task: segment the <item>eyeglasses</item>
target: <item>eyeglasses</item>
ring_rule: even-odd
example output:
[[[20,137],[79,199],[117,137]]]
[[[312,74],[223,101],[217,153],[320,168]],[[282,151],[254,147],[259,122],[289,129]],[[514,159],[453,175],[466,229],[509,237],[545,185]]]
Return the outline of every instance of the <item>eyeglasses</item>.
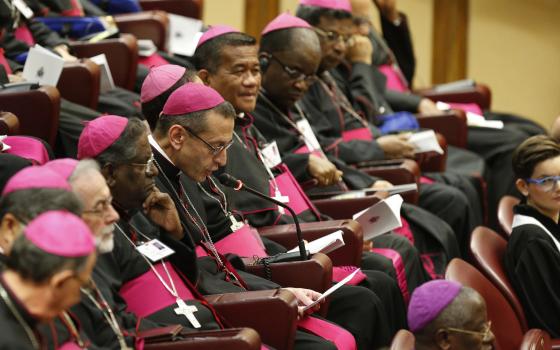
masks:
[[[221,153],[221,152],[225,151],[231,147],[233,143],[233,139],[231,140],[227,143],[223,145],[216,147],[212,145],[192,131],[189,127],[183,126],[182,126],[188,133],[202,142],[208,147],[210,151],[212,156],[214,157]]]
[[[317,33],[318,34],[326,38],[328,41],[333,42],[337,42],[341,40],[347,45],[350,44],[352,39],[352,35],[343,35],[337,32],[333,31],[326,31],[321,29],[317,27],[314,27],[314,29]]]
[[[307,75],[302,72],[299,70],[288,66],[283,63],[277,58],[276,57],[271,55],[270,57],[280,65],[291,80],[298,81],[303,81],[309,86],[316,82],[318,78],[315,74]]]
[[[538,179],[528,178],[524,180],[529,183],[535,184],[541,188],[544,192],[550,192],[557,188],[558,184],[560,180],[560,176],[550,176]]]
[[[473,335],[482,337],[482,339],[486,339],[489,335],[491,330],[491,321],[488,321],[484,326],[484,330],[481,332],[468,330],[457,328],[453,328],[449,327],[445,329],[449,331],[460,333]]]
[[[112,200],[113,200],[112,196],[102,200],[97,203],[93,209],[83,211],[83,215],[84,214],[100,215],[99,216],[103,215],[109,211],[112,205]]]
[[[144,167],[144,170],[146,174],[150,173],[153,168],[155,160],[153,154],[151,154],[151,155],[147,162],[145,163],[130,163],[124,164],[128,166]]]

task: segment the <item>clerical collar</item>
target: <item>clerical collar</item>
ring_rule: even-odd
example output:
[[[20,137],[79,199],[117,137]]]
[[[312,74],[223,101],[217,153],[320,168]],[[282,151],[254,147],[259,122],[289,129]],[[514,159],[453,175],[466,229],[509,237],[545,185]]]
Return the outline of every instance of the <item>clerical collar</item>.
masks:
[[[166,177],[172,181],[178,182],[179,180],[180,169],[175,166],[175,165],[163,150],[154,138],[150,134],[149,139],[150,145],[152,146],[154,157],[159,167]]]
[[[560,228],[558,224],[554,222],[551,218],[543,214],[533,207],[529,205],[523,200],[522,202],[514,207],[514,213],[517,214],[529,216],[534,218],[538,220],[542,224],[555,236],[560,239]]]

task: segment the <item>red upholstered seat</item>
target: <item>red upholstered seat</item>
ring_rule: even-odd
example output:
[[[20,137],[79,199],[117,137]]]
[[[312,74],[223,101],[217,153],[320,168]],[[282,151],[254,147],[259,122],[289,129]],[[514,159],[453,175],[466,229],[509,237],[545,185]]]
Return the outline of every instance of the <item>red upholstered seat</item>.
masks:
[[[517,198],[512,196],[507,195],[502,197],[499,203],[497,217],[498,215],[498,221],[503,231],[506,235],[507,238],[511,235],[513,218],[514,214],[513,211],[513,207],[521,201]]]

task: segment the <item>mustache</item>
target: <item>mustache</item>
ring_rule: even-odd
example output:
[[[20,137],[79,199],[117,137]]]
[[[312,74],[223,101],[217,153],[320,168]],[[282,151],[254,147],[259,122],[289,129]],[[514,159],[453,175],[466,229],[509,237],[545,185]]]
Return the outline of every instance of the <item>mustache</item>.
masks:
[[[101,233],[103,237],[112,235],[115,229],[115,224],[112,224],[105,226]]]

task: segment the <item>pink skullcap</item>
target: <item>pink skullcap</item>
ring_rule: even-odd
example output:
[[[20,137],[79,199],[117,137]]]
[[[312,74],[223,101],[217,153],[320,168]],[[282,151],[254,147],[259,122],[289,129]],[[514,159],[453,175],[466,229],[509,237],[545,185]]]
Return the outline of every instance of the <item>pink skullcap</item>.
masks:
[[[262,31],[261,35],[265,35],[273,31],[284,29],[295,28],[312,28],[307,22],[300,18],[293,16],[286,12],[279,15],[274,19],[270,22],[267,25]]]
[[[352,10],[350,2],[347,0],[300,0],[299,4],[307,6],[314,6],[324,8],[349,12]]]
[[[66,179],[50,169],[49,169],[44,166],[33,166],[22,169],[11,177],[6,184],[2,193],[3,196],[16,191],[21,190],[40,188],[46,188],[61,189],[70,191],[71,189]]]
[[[95,242],[91,231],[81,218],[69,212],[63,211],[47,211],[38,216],[28,224],[24,230],[24,234],[27,239],[37,247],[43,251],[61,257],[66,257],[71,258],[88,256],[95,251]]]
[[[440,313],[457,297],[462,288],[461,284],[446,280],[435,280],[426,283],[415,289],[411,298],[408,309],[408,319],[409,329],[413,332],[421,330],[432,321],[437,318]]]
[[[223,97],[216,91],[210,87],[196,83],[187,83],[173,92],[169,97],[163,108],[162,113],[166,115],[182,115],[195,112],[211,109],[224,102]]]
[[[44,167],[49,169],[56,173],[62,177],[67,180],[71,176],[79,162],[78,160],[70,158],[64,158],[62,159],[57,159],[49,162],[44,165]]]
[[[151,69],[148,75],[145,79],[142,85],[140,98],[141,102],[147,102],[152,100],[160,95],[172,86],[184,75],[186,68],[176,65],[166,64]]]
[[[116,141],[120,136],[128,124],[128,119],[119,116],[111,115],[104,115],[106,116],[101,116],[87,123],[80,136],[78,144],[78,150],[77,159],[94,158],[100,154]]]
[[[215,26],[210,26],[210,28],[201,36],[197,45],[197,48],[203,44],[204,43],[214,38],[225,34],[232,33],[237,33],[241,32],[232,27],[225,25],[217,25]]]

